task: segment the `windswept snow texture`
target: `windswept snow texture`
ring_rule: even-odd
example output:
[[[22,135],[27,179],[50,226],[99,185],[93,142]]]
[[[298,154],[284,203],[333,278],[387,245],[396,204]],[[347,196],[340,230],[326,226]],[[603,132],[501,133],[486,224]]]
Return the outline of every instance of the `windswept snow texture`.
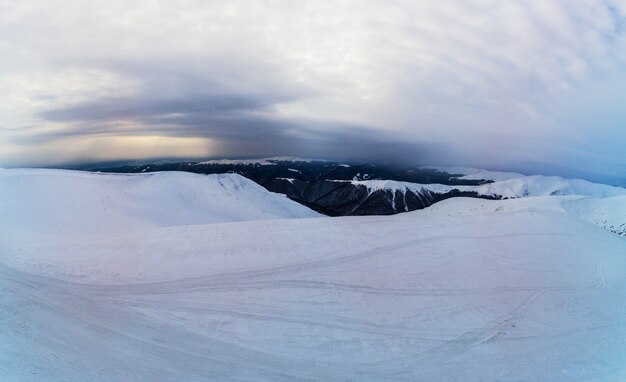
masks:
[[[620,222],[624,197],[597,198],[555,195],[503,200],[452,198],[422,210],[390,216],[287,219],[235,221],[269,216],[317,216],[309,211],[288,207],[287,199],[259,190],[240,178],[166,174],[120,176],[42,170],[22,171],[0,171],[0,381],[601,381],[626,381],[626,239],[592,224],[601,208],[607,217]],[[200,204],[209,189],[216,194],[216,204]],[[62,222],[75,225],[45,229]],[[53,213],[68,213],[68,217],[48,217]],[[114,229],[117,219],[125,229]]]

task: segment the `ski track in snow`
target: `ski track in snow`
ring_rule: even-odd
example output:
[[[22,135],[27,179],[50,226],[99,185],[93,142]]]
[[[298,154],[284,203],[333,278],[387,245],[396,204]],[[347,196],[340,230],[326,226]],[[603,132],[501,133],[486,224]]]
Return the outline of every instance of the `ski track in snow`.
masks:
[[[72,226],[59,231],[29,232],[4,225],[0,238],[0,381],[362,381],[624,381],[626,373],[626,239],[589,223],[591,201],[574,197],[554,196],[515,200],[494,201],[460,198],[439,203],[428,209],[394,216],[287,219],[240,221],[245,215],[210,224],[180,225],[178,220],[125,232],[111,231],[70,233]],[[307,214],[293,206],[280,206],[280,199],[259,197],[272,205],[272,211]],[[252,218],[265,216],[254,211]],[[615,208],[606,205],[607,214]]]

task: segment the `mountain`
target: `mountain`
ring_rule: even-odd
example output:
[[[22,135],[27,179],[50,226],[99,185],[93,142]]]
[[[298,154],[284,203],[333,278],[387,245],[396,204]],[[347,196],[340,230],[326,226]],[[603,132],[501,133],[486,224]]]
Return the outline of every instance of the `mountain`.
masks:
[[[119,167],[94,169],[100,171],[129,173],[173,170],[207,174],[222,173],[236,173],[251,179],[270,191],[282,194],[314,210],[330,216],[367,215],[386,215],[422,209],[440,201],[455,197],[471,197],[485,199],[517,198],[531,196],[556,195],[615,196],[626,194],[626,189],[579,180],[574,180],[553,176],[527,176],[520,174],[459,167],[455,168],[417,168],[379,165],[370,163],[350,164],[329,161],[284,157],[277,158],[221,160]]]
[[[481,180],[469,179],[459,179],[452,174],[436,169],[417,168],[379,165],[370,163],[342,163],[316,159],[308,159],[289,157],[275,157],[273,158],[249,159],[232,159],[214,160],[199,162],[190,162],[155,164],[90,168],[94,171],[125,173],[151,172],[156,171],[183,171],[206,174],[221,173],[237,173],[260,183],[270,179],[283,178],[295,179],[308,182],[322,180],[363,180],[384,179],[418,183],[437,183],[449,185],[477,185],[485,183]]]
[[[0,230],[21,230],[55,233],[88,233],[121,232],[158,227],[252,220],[320,216],[313,211],[279,194],[271,193],[257,184],[237,174],[201,175],[182,172],[159,172],[144,174],[102,174],[78,171],[38,169],[16,169],[12,170],[0,170],[0,210],[2,214]]]
[[[354,183],[351,181],[365,181],[377,179],[402,181],[406,182],[451,185],[481,185],[485,180],[468,180],[460,179],[452,174],[432,169],[394,167],[366,163],[350,164],[321,160],[286,157],[275,158],[216,160],[200,162],[192,162],[99,168],[93,168],[94,171],[125,173],[138,173],[156,171],[183,171],[206,174],[237,173],[258,183],[270,191],[285,194],[291,199],[324,214],[332,216],[390,214],[424,208],[438,201],[457,196],[468,196],[481,197],[474,192],[451,189],[442,192],[426,189],[415,192],[411,189],[401,195],[393,191],[382,189],[371,192],[367,185]]]
[[[350,381],[622,381],[626,376],[626,256],[626,239],[609,230],[626,222],[624,196],[617,190],[548,177],[526,178],[510,175],[482,184],[481,192],[526,197],[494,200],[454,197],[421,210],[388,216],[322,217],[280,195],[273,194],[238,175],[204,176],[178,172],[123,175],[44,170],[3,170],[0,177],[0,381],[253,381]],[[359,180],[363,188],[398,190],[415,184]]]

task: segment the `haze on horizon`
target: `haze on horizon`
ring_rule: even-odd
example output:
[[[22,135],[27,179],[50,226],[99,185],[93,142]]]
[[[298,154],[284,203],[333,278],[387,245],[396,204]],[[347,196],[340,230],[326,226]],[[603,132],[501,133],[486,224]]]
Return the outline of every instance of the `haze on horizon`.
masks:
[[[408,164],[459,165],[578,177],[624,184],[626,164],[626,3],[617,0],[543,1],[356,1],[161,1],[113,0],[105,2],[0,0],[0,166],[58,166],[70,163],[167,157],[176,158],[295,156],[346,160],[401,161]]]

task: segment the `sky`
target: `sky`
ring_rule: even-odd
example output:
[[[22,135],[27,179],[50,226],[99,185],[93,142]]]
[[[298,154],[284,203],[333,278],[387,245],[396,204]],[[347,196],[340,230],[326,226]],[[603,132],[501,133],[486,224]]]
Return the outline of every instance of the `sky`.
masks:
[[[324,1],[236,0],[136,1],[0,0],[0,167],[33,166],[62,166],[74,163],[155,158],[196,158],[288,156],[446,166],[468,166],[578,177],[615,183],[626,182],[626,2],[619,0],[492,0],[390,1],[366,0]]]

